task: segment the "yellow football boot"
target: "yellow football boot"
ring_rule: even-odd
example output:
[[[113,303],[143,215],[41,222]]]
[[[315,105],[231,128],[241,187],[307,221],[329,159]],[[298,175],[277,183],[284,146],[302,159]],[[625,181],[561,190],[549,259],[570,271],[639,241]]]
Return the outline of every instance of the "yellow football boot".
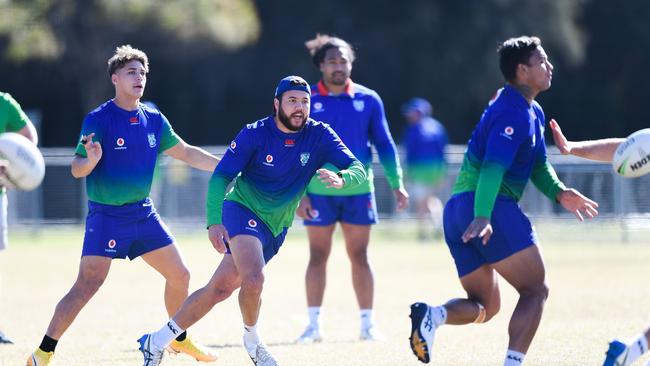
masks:
[[[26,366],[45,366],[50,365],[54,355],[54,352],[44,352],[40,348],[33,352],[27,360]]]
[[[198,361],[207,362],[211,362],[216,361],[218,357],[215,351],[214,351],[209,348],[195,342],[188,336],[182,341],[173,340],[167,348],[168,351],[173,354],[183,353],[188,355],[194,358]]]

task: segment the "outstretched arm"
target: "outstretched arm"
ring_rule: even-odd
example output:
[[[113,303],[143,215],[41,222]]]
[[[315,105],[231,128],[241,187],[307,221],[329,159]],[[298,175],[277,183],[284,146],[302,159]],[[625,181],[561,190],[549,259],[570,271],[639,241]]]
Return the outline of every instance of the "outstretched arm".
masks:
[[[183,161],[194,168],[206,171],[213,172],[220,160],[220,159],[201,148],[185,143],[182,139],[176,145],[164,151],[168,155],[178,160]]]
[[[553,118],[550,122],[550,126],[552,131],[555,144],[563,155],[569,154],[592,160],[607,162],[611,162],[614,154],[618,146],[626,139],[620,138],[613,138],[585,141],[570,141],[564,136],[558,123]]]

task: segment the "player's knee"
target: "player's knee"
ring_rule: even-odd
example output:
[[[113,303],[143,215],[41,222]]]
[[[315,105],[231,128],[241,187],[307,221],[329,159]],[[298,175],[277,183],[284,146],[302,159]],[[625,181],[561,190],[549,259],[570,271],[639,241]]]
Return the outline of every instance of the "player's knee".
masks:
[[[238,287],[238,285],[233,283],[222,283],[217,285],[212,288],[212,297],[216,304],[217,303],[226,299],[231,296],[231,295]]]
[[[326,265],[329,255],[329,251],[325,250],[315,249],[311,249],[310,252],[309,266],[322,266]]]
[[[171,284],[175,288],[181,289],[185,289],[189,288],[189,284],[191,276],[190,272],[187,268],[183,266],[182,268],[176,271],[170,276],[166,278],[167,282]]]
[[[545,302],[549,295],[549,286],[544,282],[534,286],[527,287],[519,291],[521,297],[531,297],[537,299],[541,303]]]
[[[261,294],[263,288],[264,282],[264,275],[261,271],[256,273],[250,274],[242,278],[241,286],[241,290],[247,293],[252,294]]]
[[[349,257],[351,262],[353,266],[368,266],[368,261],[367,250],[364,246],[364,248],[360,248],[351,250],[349,253]]]
[[[500,310],[500,302],[494,302],[496,303],[491,303],[486,305],[485,308],[485,318],[484,322],[486,322],[492,319]]]

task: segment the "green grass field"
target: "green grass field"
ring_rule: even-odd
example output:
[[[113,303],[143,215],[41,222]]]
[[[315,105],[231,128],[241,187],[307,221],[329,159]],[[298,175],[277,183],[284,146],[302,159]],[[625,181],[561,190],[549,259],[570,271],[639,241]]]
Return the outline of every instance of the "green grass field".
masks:
[[[387,337],[386,342],[364,343],[358,341],[358,312],[350,281],[349,266],[340,237],[336,241],[329,267],[328,285],[324,307],[324,343],[310,346],[293,345],[306,323],[304,275],[308,252],[303,229],[298,224],[279,254],[268,267],[260,325],[263,336],[283,366],[301,365],[374,366],[418,365],[408,346],[409,306],[413,301],[425,301],[436,304],[463,295],[451,258],[444,243],[420,244],[400,225],[380,225],[376,231],[370,251],[376,278],[376,321]],[[589,229],[582,236],[574,233],[572,241],[562,242],[555,228],[540,229],[551,292],[542,323],[528,355],[527,365],[600,365],[609,338],[619,335],[633,336],[650,325],[649,303],[650,245],[642,243],[622,244],[614,240],[589,243]],[[44,229],[36,237],[14,231],[10,237],[11,247],[0,255],[0,328],[15,339],[16,345],[0,345],[0,366],[24,365],[25,359],[39,344],[55,305],[75,280],[82,241],[82,230]],[[163,280],[141,260],[114,262],[108,280],[97,295],[82,312],[59,343],[55,360],[58,366],[105,366],[140,365],[142,359],[135,343],[141,334],[158,329],[167,319],[162,300]],[[502,280],[502,311],[488,325],[444,326],[438,331],[432,365],[501,365],[507,344],[507,322],[516,301],[516,293]],[[216,348],[220,354],[219,365],[249,365],[250,361],[241,345],[242,327],[236,297],[217,306],[189,332],[202,343]],[[221,259],[207,241],[203,229],[196,234],[178,234],[178,240],[192,274],[191,290],[203,286]],[[196,365],[195,361],[184,356],[167,357],[165,365]]]

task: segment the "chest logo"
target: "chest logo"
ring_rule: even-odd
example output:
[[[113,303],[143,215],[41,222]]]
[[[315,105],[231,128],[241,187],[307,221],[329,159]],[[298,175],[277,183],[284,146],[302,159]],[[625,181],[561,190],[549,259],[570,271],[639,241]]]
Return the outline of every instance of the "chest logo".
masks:
[[[355,100],[353,101],[353,105],[354,109],[358,112],[362,112],[364,110],[365,106],[365,104],[363,100]]]
[[[315,102],[313,105],[313,112],[322,112],[323,110],[323,104],[320,102]]]
[[[148,137],[148,142],[150,147],[153,148],[156,146],[156,137],[154,133],[150,133],[146,136]]]
[[[512,140],[512,136],[514,133],[514,128],[510,126],[507,126],[504,130],[504,131],[500,133],[500,135],[510,140]]]
[[[135,125],[139,124],[139,120],[138,117],[134,116],[132,117],[130,117],[129,121],[131,125]]]
[[[295,140],[291,139],[285,139],[284,146],[287,147],[294,147],[295,145]]]
[[[306,165],[308,162],[310,157],[310,153],[308,152],[302,152],[300,156],[300,162],[302,166],[306,166]]]
[[[123,146],[125,142],[123,138],[118,138],[116,142],[117,146],[121,147]]]
[[[255,220],[251,219],[248,221],[248,225],[253,228],[255,228],[257,226],[257,222]]]
[[[116,241],[114,239],[111,239],[110,241],[109,239],[108,246],[111,250],[112,249],[116,247]]]
[[[268,163],[272,163],[273,161],[273,156],[269,154],[269,155],[266,156],[266,162]]]

